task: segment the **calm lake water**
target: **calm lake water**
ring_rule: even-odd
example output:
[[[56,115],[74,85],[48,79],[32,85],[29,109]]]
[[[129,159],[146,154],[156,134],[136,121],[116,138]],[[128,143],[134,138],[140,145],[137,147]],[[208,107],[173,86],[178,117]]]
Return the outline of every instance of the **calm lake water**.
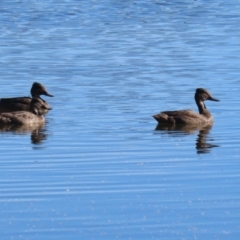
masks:
[[[0,47],[1,97],[21,96],[28,95],[33,82],[41,82],[55,98],[44,97],[54,109],[46,115],[46,125],[39,129],[0,129],[1,168],[0,181],[0,227],[1,239],[7,240],[14,239],[42,240],[55,239],[137,239],[180,239],[185,240],[240,239],[240,193],[238,189],[240,182],[239,91],[240,81],[240,1],[210,0],[150,1],[76,0],[40,1],[2,0],[0,8]],[[197,87],[207,88],[220,102],[205,102],[216,122],[211,129],[155,129],[157,124],[152,115],[164,110],[189,109],[197,110],[193,96]]]

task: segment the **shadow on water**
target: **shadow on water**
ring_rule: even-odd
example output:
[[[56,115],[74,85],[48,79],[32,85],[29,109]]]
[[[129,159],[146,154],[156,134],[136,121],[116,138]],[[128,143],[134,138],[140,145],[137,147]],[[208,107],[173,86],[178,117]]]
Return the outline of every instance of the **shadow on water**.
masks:
[[[199,131],[199,132],[196,139],[196,146],[197,154],[201,154],[208,153],[210,152],[211,148],[218,147],[220,146],[209,142],[214,140],[209,138],[208,136],[212,127],[212,126],[199,127],[197,126],[175,126],[158,124],[154,130],[161,131],[168,134],[173,137],[178,137],[183,135],[188,135],[193,134],[197,131]]]
[[[8,125],[4,124],[6,125],[0,125],[0,133],[4,134],[5,133],[11,133],[21,135],[26,135],[31,134],[31,143],[36,145],[40,144],[45,140],[47,139],[47,135],[45,127],[45,124],[28,126],[29,125]]]

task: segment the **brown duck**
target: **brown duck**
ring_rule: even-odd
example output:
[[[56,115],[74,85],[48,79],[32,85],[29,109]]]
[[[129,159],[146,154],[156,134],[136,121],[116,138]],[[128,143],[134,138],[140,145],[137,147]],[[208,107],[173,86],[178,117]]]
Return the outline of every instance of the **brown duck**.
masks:
[[[199,113],[195,112],[192,110],[167,111],[162,112],[159,114],[153,115],[153,116],[159,124],[184,125],[211,125],[213,122],[213,118],[211,114],[207,109],[204,103],[205,100],[218,101],[220,101],[217,99],[212,97],[210,93],[205,89],[201,88],[197,88],[196,90],[195,97],[195,101],[198,107]]]
[[[4,98],[0,99],[0,113],[6,112],[23,111],[29,111],[30,109],[30,105],[31,101],[34,97],[39,99],[38,104],[39,109],[37,110],[43,114],[44,114],[48,112],[51,108],[47,102],[40,97],[40,95],[45,95],[51,97],[53,97],[53,95],[49,94],[46,89],[42,84],[35,82],[34,82],[31,89],[31,94],[32,98],[30,97],[22,97],[8,98]]]
[[[41,99],[37,98],[33,97],[35,98],[32,98],[29,109],[29,111],[20,111],[12,112],[0,113],[0,125],[29,125],[42,124],[45,122],[45,118],[44,117],[39,111],[40,106],[42,103]]]

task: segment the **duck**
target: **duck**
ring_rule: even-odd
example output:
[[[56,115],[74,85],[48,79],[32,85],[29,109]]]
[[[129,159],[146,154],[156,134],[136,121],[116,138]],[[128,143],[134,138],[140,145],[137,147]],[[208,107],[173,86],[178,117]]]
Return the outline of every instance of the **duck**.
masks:
[[[20,111],[10,112],[0,113],[0,124],[1,126],[6,125],[30,125],[43,124],[45,123],[45,119],[43,115],[39,111],[39,106],[42,104],[41,99],[34,97],[33,97],[30,104],[29,111]]]
[[[196,112],[192,110],[185,110],[169,111],[165,111],[155,115],[153,115],[153,117],[158,123],[159,124],[171,125],[175,126],[180,125],[199,125],[204,126],[213,124],[213,117],[210,112],[206,107],[204,101],[209,100],[218,102],[221,101],[213,97],[212,96],[209,91],[203,88],[197,88],[194,96],[197,107],[198,107],[199,113]]]
[[[42,113],[43,114],[47,113],[51,108],[49,104],[44,100],[40,97],[40,95],[44,95],[46,96],[53,97],[46,89],[43,85],[35,81],[32,85],[31,90],[30,90],[32,98],[30,97],[23,97],[5,98],[1,98],[0,101],[0,113],[6,112],[25,111],[29,111],[31,101],[34,97],[39,99],[38,105],[39,109],[38,111]]]

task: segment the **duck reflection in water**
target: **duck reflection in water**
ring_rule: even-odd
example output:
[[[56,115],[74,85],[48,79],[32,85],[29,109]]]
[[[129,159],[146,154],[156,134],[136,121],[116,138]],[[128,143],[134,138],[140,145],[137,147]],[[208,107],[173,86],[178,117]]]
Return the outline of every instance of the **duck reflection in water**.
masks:
[[[3,134],[7,134],[12,133],[15,135],[27,135],[31,134],[31,142],[34,144],[40,144],[45,140],[47,139],[47,135],[44,122],[43,124],[33,125],[0,125],[0,133]]]
[[[45,128],[40,128],[33,130],[31,133],[31,142],[34,144],[40,144],[47,139],[47,135],[46,130]]]
[[[169,126],[162,124],[158,124],[155,130],[158,130],[163,132],[161,133],[166,133],[172,136],[173,137],[178,137],[184,135],[188,135],[193,134],[197,131],[199,131],[198,136],[197,134],[196,144],[197,154],[209,153],[211,149],[211,148],[218,147],[220,146],[209,142],[214,140],[213,139],[209,139],[208,136],[212,127],[212,125],[209,125],[204,127],[184,126]]]

